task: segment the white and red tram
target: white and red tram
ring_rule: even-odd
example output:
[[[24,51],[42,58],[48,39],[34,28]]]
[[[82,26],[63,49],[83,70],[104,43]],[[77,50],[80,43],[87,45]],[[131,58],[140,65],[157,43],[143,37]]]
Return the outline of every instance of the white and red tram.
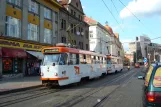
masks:
[[[44,55],[44,59],[42,64],[41,67],[41,76],[42,84],[55,84],[61,86],[79,82],[82,81],[80,80],[86,78],[88,79],[97,78],[103,75],[107,74],[107,69],[109,65],[107,63],[107,56],[105,55],[99,54],[94,52],[88,51],[72,48],[67,47],[63,46],[56,46],[54,47],[48,47],[43,49],[42,51]]]

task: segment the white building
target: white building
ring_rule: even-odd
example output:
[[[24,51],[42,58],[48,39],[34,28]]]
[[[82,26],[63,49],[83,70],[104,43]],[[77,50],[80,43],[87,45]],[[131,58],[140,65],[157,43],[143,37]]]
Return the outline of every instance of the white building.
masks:
[[[110,34],[108,30],[102,25],[98,22],[86,16],[85,19],[86,22],[90,25],[89,30],[89,38],[90,44],[89,42],[90,46],[90,51],[94,51],[99,53],[107,55],[108,54],[110,54],[110,49],[109,51],[110,46],[109,48],[110,44],[109,46],[110,42],[109,43],[110,39]]]

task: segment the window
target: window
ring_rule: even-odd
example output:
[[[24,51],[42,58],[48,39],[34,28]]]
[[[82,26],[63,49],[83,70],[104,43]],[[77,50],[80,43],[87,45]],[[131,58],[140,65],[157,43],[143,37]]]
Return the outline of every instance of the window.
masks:
[[[71,32],[73,33],[74,32],[73,27],[75,25],[71,24]]]
[[[66,37],[62,37],[62,43],[66,43]]]
[[[74,16],[76,16],[76,12],[74,10]]]
[[[87,30],[85,34],[86,35],[86,39],[90,39],[88,37],[89,35]]]
[[[6,27],[5,32],[7,36],[16,37],[20,38],[21,34],[21,21],[18,19],[8,16],[6,16]]]
[[[76,31],[76,27],[75,26],[77,25],[74,25],[74,31],[75,35],[77,32]]]
[[[153,66],[150,66],[145,78],[145,86],[148,86],[150,79],[153,69]]]
[[[38,12],[39,8],[38,10],[39,6],[38,3],[34,1],[30,0],[29,1],[29,11],[34,13],[39,14],[39,10]]]
[[[82,16],[80,16],[80,20],[82,20]]]
[[[8,2],[15,5],[20,7],[21,5],[21,0],[7,0]]]
[[[89,47],[87,43],[86,46],[86,50],[90,50],[89,49],[88,47]]]
[[[78,2],[76,2],[76,6],[78,7]]]
[[[71,13],[73,16],[74,12],[71,8]]]
[[[69,64],[74,65],[76,64],[76,54],[71,54],[70,52],[69,57]]]
[[[86,55],[86,58],[87,64],[91,64],[92,63],[91,58],[91,56],[90,55]]]
[[[38,41],[39,29],[38,25],[36,25],[29,23],[28,26],[28,35],[27,39],[29,40]]]
[[[55,12],[55,22],[58,23],[58,14],[59,13]]]
[[[83,28],[81,28],[81,34],[83,37]]]
[[[66,53],[62,53],[60,58],[59,65],[66,65],[67,64],[67,60],[68,56]]]
[[[156,71],[154,76],[153,83],[154,87],[159,87],[160,89],[161,85],[161,80],[160,82],[161,78],[161,67],[159,67]]]
[[[65,30],[66,30],[66,20],[62,19],[61,22],[61,28]]]
[[[52,40],[52,31],[50,29],[46,29],[45,27],[44,32],[44,43],[48,43],[51,44]]]
[[[51,10],[45,7],[44,8],[44,18],[51,19],[52,12],[51,11]]]

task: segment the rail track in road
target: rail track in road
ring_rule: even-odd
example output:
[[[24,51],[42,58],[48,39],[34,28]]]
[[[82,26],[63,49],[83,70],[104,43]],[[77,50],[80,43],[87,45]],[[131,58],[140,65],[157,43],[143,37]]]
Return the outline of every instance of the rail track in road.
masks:
[[[102,86],[109,85],[118,81],[119,81],[124,78],[127,77],[132,74],[133,75],[129,77],[131,78],[136,72],[128,72],[124,74],[119,76],[115,79],[109,80],[111,81],[106,81],[102,84],[99,85],[101,86],[97,86],[101,88],[94,89],[92,88],[87,91],[83,93],[81,93],[81,95],[74,96],[73,98],[68,100],[65,102],[64,103],[55,105],[54,107],[70,107],[74,106],[82,101],[87,100],[85,99],[96,93],[104,89],[105,87]],[[96,107],[99,106],[104,100],[108,98],[108,96],[109,96],[117,90],[122,85],[120,85],[110,93],[101,99],[100,100],[100,101],[92,106]],[[126,82],[125,80],[124,82]]]
[[[75,89],[75,90],[80,88],[81,87],[88,86],[96,82],[98,82],[102,79],[104,80],[105,78],[105,82],[102,83],[97,87],[102,86],[112,83],[110,82],[112,82],[116,81],[124,77],[129,74],[131,73],[126,71],[122,72],[124,73],[113,74],[115,75],[110,75],[104,78],[102,78],[97,81],[98,80],[90,81],[88,82],[84,84],[84,82],[82,85],[76,86],[71,85],[63,87],[56,87],[48,88],[44,87],[33,89],[23,91],[14,93],[12,93],[5,95],[0,96],[0,106],[4,107],[7,106],[19,103],[20,102],[21,102],[34,99],[35,98],[41,97],[52,94],[57,94],[56,97],[57,96],[61,96],[61,92],[67,91],[71,89]],[[75,96],[67,101],[61,104],[56,104],[56,106],[62,106],[60,105],[64,106],[63,105],[67,106],[67,105],[71,106],[69,105],[74,105],[80,102],[81,100],[82,102],[84,98],[86,98],[91,95],[95,93],[96,93],[102,89],[104,88],[92,89],[94,88],[89,88],[88,90],[80,95]],[[109,79],[111,78],[118,78],[116,79]],[[107,81],[106,79],[107,77]],[[58,94],[56,93],[60,93]],[[66,105],[64,104],[68,104]]]

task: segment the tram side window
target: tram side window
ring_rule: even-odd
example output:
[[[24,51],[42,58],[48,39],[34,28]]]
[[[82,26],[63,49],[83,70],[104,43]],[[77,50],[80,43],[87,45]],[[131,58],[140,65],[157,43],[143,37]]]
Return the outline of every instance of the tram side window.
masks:
[[[99,58],[100,57],[96,56],[96,64],[99,64],[100,62]]]
[[[66,65],[67,64],[67,60],[68,56],[66,53],[62,53],[60,58],[59,65]]]
[[[69,54],[69,64],[71,65],[75,65],[76,63],[76,54]]]
[[[103,57],[100,57],[100,64],[103,64]]]
[[[107,64],[107,60],[104,56],[103,59],[103,64]]]
[[[83,54],[80,54],[80,63],[83,64],[84,60]]]
[[[76,54],[76,64],[79,64],[79,54]]]
[[[91,64],[92,63],[91,56],[90,55],[86,55],[86,60],[87,64]]]

